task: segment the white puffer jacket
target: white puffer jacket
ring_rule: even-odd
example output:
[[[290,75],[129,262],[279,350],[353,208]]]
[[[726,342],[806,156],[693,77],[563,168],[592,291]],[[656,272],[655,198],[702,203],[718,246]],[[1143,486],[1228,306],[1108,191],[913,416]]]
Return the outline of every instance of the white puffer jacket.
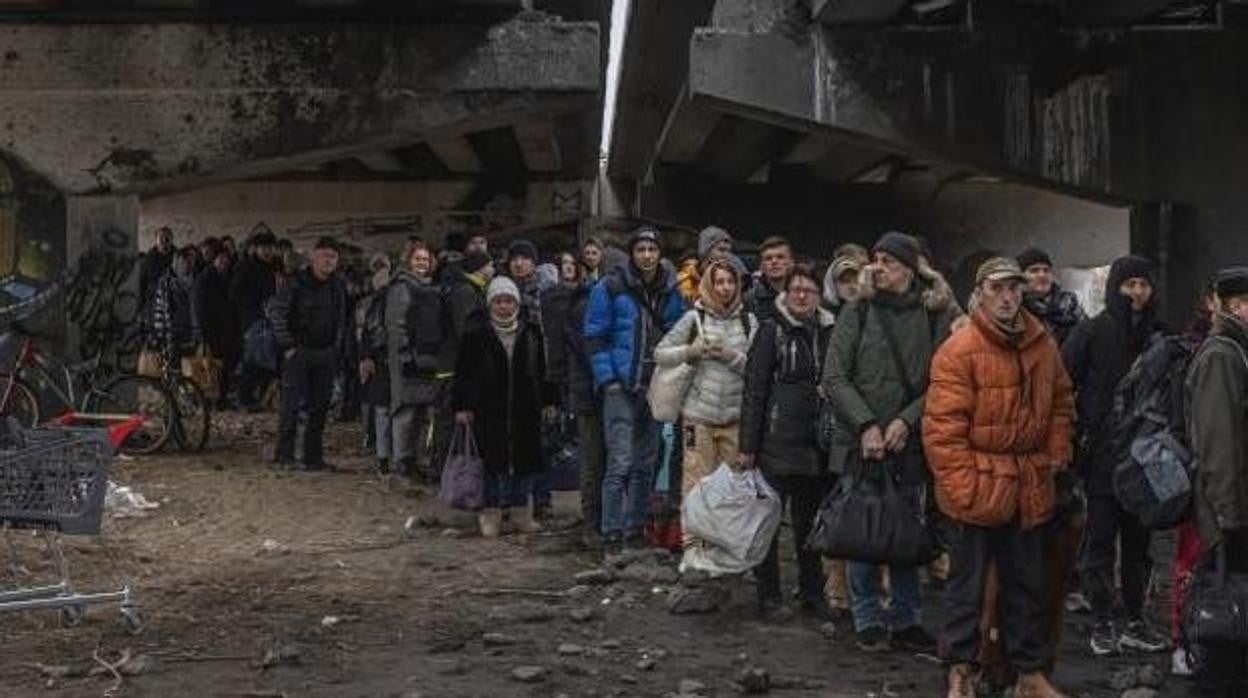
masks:
[[[699,306],[685,314],[657,345],[654,356],[659,366],[674,366],[688,362],[688,347],[697,337],[699,323],[705,340],[719,343],[730,352],[730,359],[726,361],[707,357],[691,362],[697,369],[685,399],[682,415],[688,421],[717,426],[736,424],[740,418],[744,384],[744,371],[749,348],[759,324],[752,314],[747,313],[739,306],[729,317],[718,317]]]

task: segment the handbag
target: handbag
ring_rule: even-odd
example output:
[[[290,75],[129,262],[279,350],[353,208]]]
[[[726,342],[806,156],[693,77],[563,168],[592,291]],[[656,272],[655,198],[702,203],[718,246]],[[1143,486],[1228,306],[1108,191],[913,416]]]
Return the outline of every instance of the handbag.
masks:
[[[245,365],[250,365],[270,371],[276,371],[278,364],[278,352],[277,341],[271,324],[268,319],[262,317],[251,324],[245,331],[243,361]]]
[[[470,511],[480,510],[484,503],[484,465],[479,453],[470,425],[457,424],[442,471],[439,490],[439,499],[452,508]]]
[[[926,565],[940,555],[938,542],[926,519],[926,490],[920,487],[906,494],[918,495],[909,498],[898,491],[893,471],[893,458],[888,459],[873,467],[880,471],[877,477],[868,477],[861,456],[856,456],[838,483],[819,508],[813,528],[807,540],[808,548],[830,558],[906,567]]]
[[[163,362],[160,355],[157,351],[149,349],[143,349],[139,355],[136,370],[137,375],[146,377],[157,378],[161,378],[163,373]]]
[[[1248,648],[1248,573],[1227,572],[1226,544],[1222,543],[1209,552],[1212,556],[1196,573],[1191,582],[1184,610],[1183,630],[1186,643],[1201,648],[1237,648],[1241,651]]]
[[[673,423],[679,420],[683,411],[685,399],[692,384],[697,368],[686,361],[674,366],[657,366],[653,372],[647,391],[647,399],[653,417],[657,422]],[[699,314],[694,314],[694,331],[691,336],[690,343],[702,335],[703,331]]]
[[[222,361],[214,357],[204,344],[200,344],[194,354],[181,358],[181,370],[182,374],[196,384],[208,399],[216,399],[219,395],[219,383],[223,365]]]

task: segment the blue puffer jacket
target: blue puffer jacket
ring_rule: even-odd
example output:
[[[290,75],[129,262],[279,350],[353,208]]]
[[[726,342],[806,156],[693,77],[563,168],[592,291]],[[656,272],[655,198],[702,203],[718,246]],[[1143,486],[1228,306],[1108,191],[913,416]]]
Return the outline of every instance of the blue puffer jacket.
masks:
[[[653,290],[647,290],[636,268],[631,264],[614,268],[592,289],[584,324],[584,333],[591,359],[595,388],[600,390],[611,382],[619,382],[627,391],[641,391],[647,386],[652,373],[654,348],[666,332],[680,319],[685,309],[684,302],[676,288],[675,276],[665,264],[661,268]]]

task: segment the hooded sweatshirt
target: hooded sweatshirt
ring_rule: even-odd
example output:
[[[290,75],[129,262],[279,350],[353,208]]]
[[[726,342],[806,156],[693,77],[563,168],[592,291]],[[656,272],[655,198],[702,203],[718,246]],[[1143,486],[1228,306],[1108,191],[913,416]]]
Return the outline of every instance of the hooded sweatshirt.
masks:
[[[659,343],[654,352],[657,365],[668,367],[688,363],[696,367],[692,384],[686,396],[682,414],[689,421],[716,426],[734,425],[739,419],[744,385],[744,372],[748,351],[758,325],[757,321],[743,310],[740,287],[740,274],[729,261],[716,261],[709,264],[700,281],[699,296],[694,308],[686,313]],[[712,292],[714,275],[717,269],[729,270],[738,281],[736,295],[727,305],[719,303]],[[689,346],[694,342],[717,343],[726,350],[726,360],[705,356],[699,360],[690,360]]]
[[[1114,261],[1105,286],[1105,309],[1094,318],[1084,321],[1075,328],[1062,346],[1062,357],[1076,389],[1078,457],[1079,470],[1086,479],[1088,495],[1112,496],[1112,471],[1115,465],[1110,454],[1112,425],[1107,418],[1112,412],[1117,385],[1147,345],[1150,336],[1165,329],[1155,318],[1155,301],[1139,313],[1133,310],[1129,299],[1120,292],[1121,284],[1132,278],[1152,279],[1152,267],[1148,260],[1135,256],[1127,256]]]

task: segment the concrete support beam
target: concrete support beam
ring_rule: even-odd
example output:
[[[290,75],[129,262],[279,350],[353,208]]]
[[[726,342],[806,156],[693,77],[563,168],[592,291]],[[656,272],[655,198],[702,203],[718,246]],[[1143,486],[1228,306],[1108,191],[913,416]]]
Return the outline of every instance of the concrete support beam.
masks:
[[[6,46],[6,62],[0,77],[0,144],[65,191],[147,193],[243,176],[257,176],[306,164],[458,134],[593,107],[598,99],[601,57],[596,23],[517,20],[486,29],[470,25],[284,24],[0,25],[0,45]]]
[[[893,19],[908,4],[909,0],[811,0],[811,13],[813,17],[822,22],[830,24],[841,24],[883,22]]]
[[[1045,0],[1044,4],[1054,6],[1063,17],[1074,23],[1092,25],[1102,25],[1130,23],[1151,17],[1176,4],[1175,0]]]
[[[634,0],[628,27],[620,80],[613,144],[608,170],[613,177],[642,179],[655,159],[655,147],[687,75],[690,37],[695,27],[704,25],[709,19],[716,0]]]
[[[543,173],[559,172],[563,167],[563,158],[554,125],[550,120],[520,123],[515,126],[515,136],[527,168],[530,172]]]
[[[481,172],[481,163],[476,153],[468,139],[464,137],[450,137],[430,140],[427,145],[450,172],[457,174],[473,174]]]
[[[1058,35],[1033,37],[1024,41],[1012,36],[972,37],[888,31],[865,32],[833,29],[815,25],[807,37],[698,30],[690,43],[690,98],[708,100],[721,110],[800,131],[824,131],[883,153],[896,152],[966,163],[982,170],[1040,180],[1087,194],[1117,196],[1125,188],[1125,149],[1114,149],[1110,126],[1117,125],[1121,135],[1131,128],[1113,111],[1118,87],[1109,72],[1081,74],[1083,49],[1105,51],[1105,47],[1076,47],[1074,39]]]
[[[402,162],[390,151],[383,150],[360,154],[357,158],[363,165],[373,172],[388,173],[398,173],[404,170]]]
[[[649,174],[659,162],[678,163],[690,163],[695,161],[723,113],[710,108],[703,102],[696,102],[689,99],[687,85],[681,91],[670,111],[655,147],[653,157],[646,170]]]

